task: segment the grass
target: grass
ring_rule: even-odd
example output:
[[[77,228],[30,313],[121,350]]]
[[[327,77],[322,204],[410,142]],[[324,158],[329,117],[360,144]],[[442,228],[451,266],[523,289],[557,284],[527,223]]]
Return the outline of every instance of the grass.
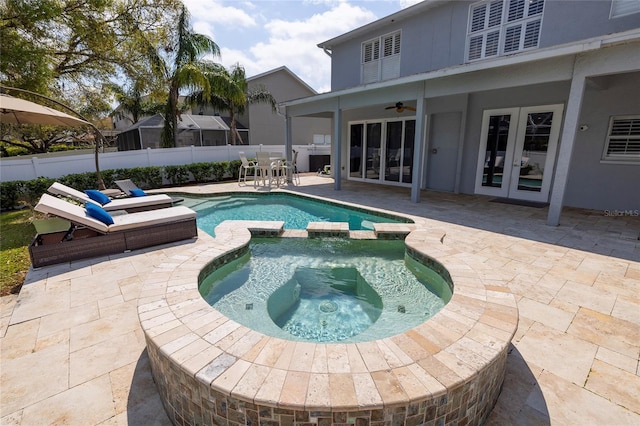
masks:
[[[12,293],[17,293],[20,289],[23,283],[30,265],[30,260],[28,251],[28,247],[36,232],[31,220],[33,213],[31,209],[25,209],[21,210],[0,213],[0,296],[4,296]]]

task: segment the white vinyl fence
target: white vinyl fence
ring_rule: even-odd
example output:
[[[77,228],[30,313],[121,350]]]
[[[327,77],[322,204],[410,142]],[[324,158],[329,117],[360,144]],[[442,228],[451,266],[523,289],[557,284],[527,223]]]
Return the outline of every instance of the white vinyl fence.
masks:
[[[226,146],[196,146],[160,149],[149,149],[133,151],[107,152],[99,153],[99,164],[100,170],[155,166],[182,165],[203,162],[215,162],[239,160],[239,152],[244,152],[248,158],[255,157],[258,151],[280,152],[284,155],[284,145],[252,145],[236,146],[228,145]],[[30,157],[12,157],[0,159],[0,181],[32,180],[40,177],[57,178],[69,174],[89,172],[95,171],[95,165],[94,154],[73,154],[66,151],[65,155],[53,155],[47,154]],[[318,160],[325,160],[330,153],[330,145],[317,145],[311,144],[292,147],[298,152],[297,165],[300,172],[310,171],[310,165],[318,164]]]

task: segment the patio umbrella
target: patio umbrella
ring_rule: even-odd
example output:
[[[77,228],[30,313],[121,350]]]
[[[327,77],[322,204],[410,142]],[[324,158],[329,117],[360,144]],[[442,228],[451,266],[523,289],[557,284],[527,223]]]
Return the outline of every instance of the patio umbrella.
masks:
[[[48,125],[71,126],[73,127],[85,125],[91,125],[88,122],[51,108],[32,102],[22,99],[0,94],[0,122],[4,123],[25,124],[37,124]]]

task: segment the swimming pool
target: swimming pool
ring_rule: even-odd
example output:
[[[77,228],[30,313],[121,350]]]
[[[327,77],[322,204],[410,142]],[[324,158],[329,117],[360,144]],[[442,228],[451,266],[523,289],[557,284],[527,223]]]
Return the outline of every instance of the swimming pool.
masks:
[[[200,284],[200,292],[208,303],[226,316],[252,329],[268,335],[290,340],[318,342],[355,342],[375,340],[394,335],[423,323],[440,310],[452,296],[450,285],[437,273],[405,255],[405,241],[280,238],[255,238],[251,239],[250,250],[244,256],[217,269]]]
[[[184,199],[183,204],[196,211],[198,227],[213,236],[215,227],[226,220],[285,221],[284,229],[306,229],[309,222],[348,222],[350,230],[373,230],[373,223],[412,223],[410,219],[398,216],[342,206],[337,204],[286,193],[266,194],[234,193],[204,198],[198,198],[187,195],[181,195]]]

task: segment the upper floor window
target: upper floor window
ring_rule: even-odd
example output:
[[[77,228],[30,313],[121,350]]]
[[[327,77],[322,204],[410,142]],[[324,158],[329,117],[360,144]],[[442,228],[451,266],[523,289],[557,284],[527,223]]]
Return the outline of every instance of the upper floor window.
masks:
[[[612,0],[612,3],[610,17],[615,18],[624,16],[636,13],[640,13],[640,1],[636,0]]]
[[[397,31],[363,43],[362,46],[362,67],[361,80],[363,84],[378,81],[399,77],[400,65],[401,32]]]
[[[491,0],[471,5],[467,39],[467,61],[471,61],[520,51],[538,47],[542,16],[544,5],[544,0]]]
[[[640,161],[640,116],[616,116],[611,118],[608,135],[603,156],[603,160],[623,161],[631,161],[636,162]]]

